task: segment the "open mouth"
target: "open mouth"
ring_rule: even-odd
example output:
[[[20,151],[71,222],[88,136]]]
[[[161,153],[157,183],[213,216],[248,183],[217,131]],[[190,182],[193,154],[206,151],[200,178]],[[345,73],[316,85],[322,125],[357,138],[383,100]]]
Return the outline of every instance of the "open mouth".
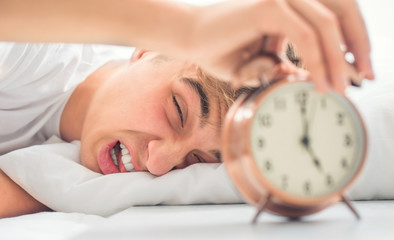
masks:
[[[123,165],[126,170],[126,171],[130,172],[134,170],[135,170],[134,166],[132,163],[132,157],[130,154],[129,149],[127,149],[125,145],[124,145],[118,141],[110,151],[110,155],[112,160],[116,167],[120,170],[122,165]]]

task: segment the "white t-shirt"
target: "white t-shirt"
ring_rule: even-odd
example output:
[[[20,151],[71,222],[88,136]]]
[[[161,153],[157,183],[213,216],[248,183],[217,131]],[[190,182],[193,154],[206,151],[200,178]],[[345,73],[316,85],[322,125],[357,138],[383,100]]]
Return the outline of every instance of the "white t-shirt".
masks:
[[[16,149],[42,143],[53,135],[60,137],[59,125],[61,114],[66,103],[76,86],[101,65],[114,58],[129,56],[131,52],[131,48],[124,49],[123,56],[118,55],[121,48],[116,53],[108,51],[109,46],[76,44],[36,44],[0,42],[0,155]]]

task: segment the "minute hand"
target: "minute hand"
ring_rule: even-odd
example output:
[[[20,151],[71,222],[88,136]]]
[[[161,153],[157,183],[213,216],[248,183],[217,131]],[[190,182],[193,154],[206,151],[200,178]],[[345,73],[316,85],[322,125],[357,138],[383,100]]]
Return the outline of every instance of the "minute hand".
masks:
[[[304,107],[301,107],[301,111],[303,120],[304,133],[301,139],[301,142],[304,147],[311,157],[312,160],[314,165],[319,171],[323,171],[321,164],[319,160],[316,156],[314,152],[311,147],[310,143],[309,130],[309,123],[306,119],[306,112]]]

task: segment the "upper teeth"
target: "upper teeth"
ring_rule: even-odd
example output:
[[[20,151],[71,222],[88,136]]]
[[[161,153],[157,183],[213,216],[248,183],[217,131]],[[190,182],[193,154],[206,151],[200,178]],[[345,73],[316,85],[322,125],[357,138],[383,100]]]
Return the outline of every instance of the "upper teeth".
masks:
[[[122,144],[120,144],[122,157],[122,161],[127,171],[132,171],[134,168],[133,164],[131,162],[132,158],[130,154],[129,156],[129,150]]]
[[[129,151],[126,147],[126,146],[121,143],[120,142],[121,154],[121,159],[126,170],[130,172],[130,171],[134,170],[134,166],[131,162],[132,158],[130,154],[129,156]],[[110,152],[111,157],[115,165],[118,166],[118,156],[116,156],[114,147]]]

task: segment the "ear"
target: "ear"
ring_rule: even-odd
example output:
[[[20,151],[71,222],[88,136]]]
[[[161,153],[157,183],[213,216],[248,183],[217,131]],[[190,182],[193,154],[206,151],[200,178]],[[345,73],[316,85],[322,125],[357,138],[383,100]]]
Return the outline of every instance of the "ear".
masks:
[[[142,56],[146,53],[150,51],[144,49],[140,49],[136,48],[132,55],[130,59],[131,62],[134,62],[142,58]]]

